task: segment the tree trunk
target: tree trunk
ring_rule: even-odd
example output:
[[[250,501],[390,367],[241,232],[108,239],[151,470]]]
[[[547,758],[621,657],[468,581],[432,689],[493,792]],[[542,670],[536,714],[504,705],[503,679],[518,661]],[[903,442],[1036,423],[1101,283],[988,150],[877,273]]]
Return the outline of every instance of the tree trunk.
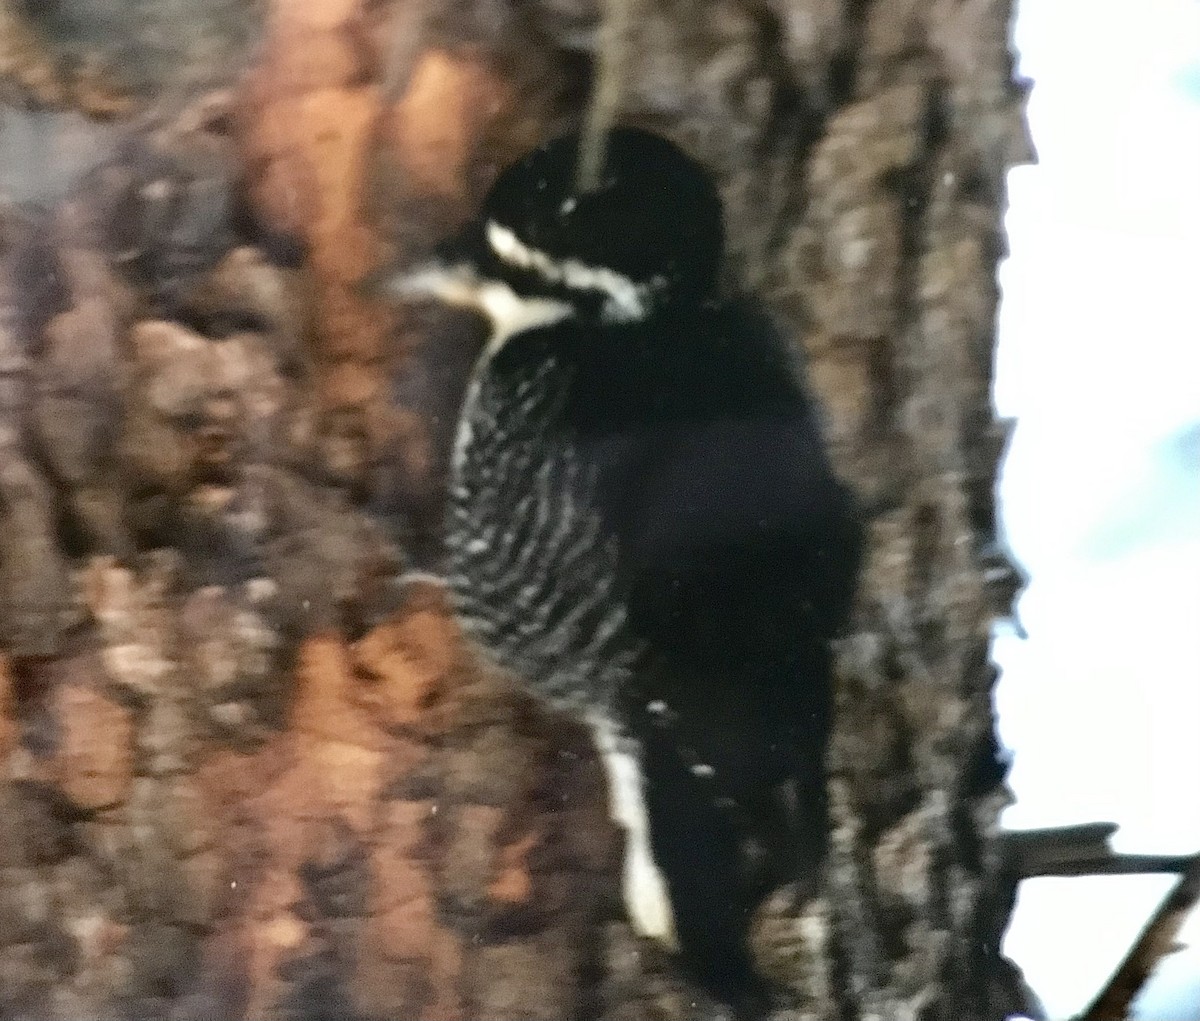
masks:
[[[64,0],[45,8],[0,0],[0,98],[81,111],[0,125],[9,193],[39,195],[90,164],[45,209],[0,209],[0,794],[0,1018],[716,1018],[724,1016],[622,921],[619,841],[586,735],[470,660],[435,586],[395,580],[433,557],[450,428],[479,336],[469,322],[405,318],[362,297],[355,285],[385,258],[415,258],[472,212],[496,171],[544,136],[581,122],[590,91],[598,16],[591,1],[274,0],[248,76],[222,92],[256,5]],[[757,962],[779,987],[772,1018],[999,1019],[1022,1007],[1015,972],[998,952],[1012,897],[994,837],[1007,795],[993,734],[989,624],[1012,598],[1012,573],[994,550],[994,477],[1005,434],[989,403],[1005,171],[1029,154],[1008,44],[1009,0],[630,0],[636,28],[625,41],[618,117],[665,132],[710,166],[725,196],[734,278],[755,288],[802,347],[836,462],[869,516],[870,551],[853,622],[839,649],[838,721],[830,753],[831,853],[812,899],[771,898],[754,927]],[[12,144],[20,129],[55,157],[33,173]]]

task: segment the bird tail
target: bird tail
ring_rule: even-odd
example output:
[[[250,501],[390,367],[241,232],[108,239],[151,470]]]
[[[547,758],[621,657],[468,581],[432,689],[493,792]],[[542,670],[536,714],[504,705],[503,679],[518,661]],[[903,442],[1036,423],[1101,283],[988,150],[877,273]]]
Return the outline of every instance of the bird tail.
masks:
[[[779,689],[753,685],[697,685],[704,704],[689,707],[677,691],[677,715],[671,720],[645,726],[639,734],[653,857],[669,888],[678,942],[686,965],[713,994],[751,1017],[766,1000],[767,989],[755,970],[747,939],[754,912],[770,891],[814,875],[824,853],[828,833],[824,760],[829,715],[823,669],[808,663],[807,685],[788,685]],[[702,726],[688,725],[688,716],[705,718]]]

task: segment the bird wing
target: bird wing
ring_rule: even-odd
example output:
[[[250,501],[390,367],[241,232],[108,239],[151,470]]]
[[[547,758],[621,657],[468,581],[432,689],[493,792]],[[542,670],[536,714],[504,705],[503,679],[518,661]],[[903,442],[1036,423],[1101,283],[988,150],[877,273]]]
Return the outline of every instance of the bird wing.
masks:
[[[831,702],[828,644],[850,602],[858,560],[858,532],[848,493],[833,478],[811,418],[797,410],[653,425],[653,436],[622,435],[620,499],[612,500],[631,626],[650,650],[626,696],[626,719],[641,743],[654,856],[669,882],[681,944],[697,966],[724,994],[752,988],[755,981],[743,939],[748,915],[767,890],[819,859],[825,836],[824,756]]]

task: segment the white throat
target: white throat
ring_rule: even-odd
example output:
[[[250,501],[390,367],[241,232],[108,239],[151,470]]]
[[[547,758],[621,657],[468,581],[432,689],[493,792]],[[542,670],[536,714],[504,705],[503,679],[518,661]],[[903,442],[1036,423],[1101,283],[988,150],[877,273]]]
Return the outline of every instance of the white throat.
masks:
[[[521,333],[552,325],[570,317],[574,310],[569,303],[549,298],[521,296],[504,282],[488,280],[475,286],[475,306],[486,316],[492,327],[487,343],[487,353],[491,355],[500,350],[509,339]]]
[[[558,323],[570,317],[575,312],[569,303],[548,298],[520,296],[503,281],[471,279],[463,283],[461,293],[450,294],[443,288],[440,297],[453,303],[473,308],[482,313],[492,327],[483,350],[479,355],[469,379],[459,420],[452,457],[452,464],[456,473],[461,469],[465,452],[473,437],[472,414],[479,399],[481,385],[490,363],[511,338],[525,332]]]
[[[492,355],[515,335],[557,323],[569,318],[575,311],[569,302],[550,298],[518,295],[505,281],[482,279],[469,267],[434,264],[396,277],[390,284],[392,292],[400,297],[431,297],[449,305],[471,309],[482,314],[489,322],[491,329],[484,355]]]

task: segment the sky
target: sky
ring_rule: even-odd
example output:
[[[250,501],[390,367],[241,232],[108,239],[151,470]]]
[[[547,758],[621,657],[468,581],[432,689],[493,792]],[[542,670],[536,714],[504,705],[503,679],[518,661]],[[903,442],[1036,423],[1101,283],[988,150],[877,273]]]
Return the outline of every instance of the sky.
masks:
[[[1028,112],[1040,163],[1010,172],[1009,258],[1001,268],[1002,302],[995,396],[998,413],[1019,419],[1000,487],[1003,525],[1014,554],[1033,578],[1017,607],[1027,640],[1001,625],[993,653],[1003,672],[997,695],[1001,738],[1015,755],[1011,781],[1018,800],[1004,818],[1012,828],[1110,820],[1122,826],[1113,844],[1122,851],[1184,853],[1200,850],[1200,408],[1200,0],[1144,0],[1123,4],[1079,0],[1018,0],[1017,42],[1021,72],[1035,81]],[[1053,1018],[1068,1018],[1090,1001],[1173,882],[1167,877],[1036,880],[1023,885],[1006,945]],[[1167,959],[1135,1004],[1135,1018],[1200,1021],[1200,915],[1197,911],[1180,936],[1189,947]]]

